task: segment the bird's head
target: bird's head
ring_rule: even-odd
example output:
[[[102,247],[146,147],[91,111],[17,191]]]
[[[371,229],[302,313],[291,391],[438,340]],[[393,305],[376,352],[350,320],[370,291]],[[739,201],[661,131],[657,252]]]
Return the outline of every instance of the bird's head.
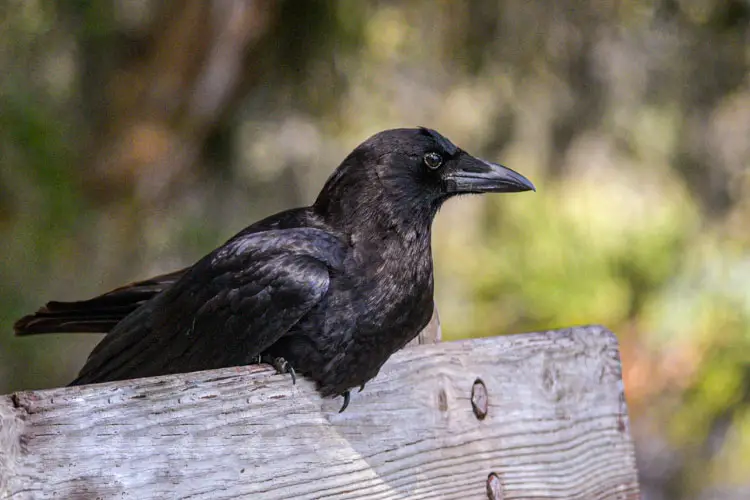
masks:
[[[344,204],[347,211],[354,210],[353,204],[361,206],[376,206],[388,211],[396,209],[415,214],[427,212],[433,215],[445,200],[456,195],[474,193],[508,193],[535,190],[534,185],[524,176],[504,166],[475,157],[459,148],[435,130],[421,127],[413,129],[399,129],[387,130],[374,135],[358,146],[344,161],[328,180],[316,203],[318,208]]]

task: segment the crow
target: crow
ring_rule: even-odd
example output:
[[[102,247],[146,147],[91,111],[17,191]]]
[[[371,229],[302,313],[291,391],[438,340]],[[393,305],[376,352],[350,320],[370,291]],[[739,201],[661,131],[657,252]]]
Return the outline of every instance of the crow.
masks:
[[[433,315],[433,265],[431,247],[431,224],[441,205],[451,197],[461,194],[536,190],[528,179],[509,168],[469,155],[435,130],[422,128],[387,130],[374,135],[353,150],[330,176],[312,206],[283,211],[250,225],[190,267],[119,288],[92,299],[74,302],[50,302],[35,313],[24,317],[15,323],[16,335],[58,332],[97,332],[108,333],[92,352],[71,386],[266,362],[293,376],[296,371],[312,379],[323,397],[344,396],[342,411],[348,406],[350,390],[375,377],[387,359],[416,336]]]

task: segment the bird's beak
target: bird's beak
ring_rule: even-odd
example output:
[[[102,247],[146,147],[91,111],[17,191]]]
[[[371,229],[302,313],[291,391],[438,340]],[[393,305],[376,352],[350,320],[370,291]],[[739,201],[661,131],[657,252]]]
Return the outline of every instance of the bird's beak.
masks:
[[[455,169],[445,175],[445,185],[447,193],[474,193],[497,192],[501,193],[520,192],[531,190],[536,191],[535,187],[529,179],[507,167],[480,159],[467,154],[463,153]]]

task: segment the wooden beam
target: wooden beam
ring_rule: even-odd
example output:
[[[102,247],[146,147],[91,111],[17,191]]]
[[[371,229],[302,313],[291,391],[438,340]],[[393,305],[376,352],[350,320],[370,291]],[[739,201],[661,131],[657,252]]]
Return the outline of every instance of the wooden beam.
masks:
[[[318,498],[384,499],[439,498],[443,499],[516,498],[639,499],[633,446],[630,435],[616,338],[607,329],[591,326],[556,331],[417,346],[397,353],[362,393],[353,393],[350,408],[339,415],[340,399],[321,399],[307,379],[296,384],[261,365],[85,386],[25,392],[0,397],[0,498],[24,499],[67,498],[313,499]]]
[[[440,342],[442,339],[442,331],[437,306],[435,303],[432,317],[429,322],[418,335],[418,336],[411,341],[406,347],[411,347],[423,344],[434,344]]]

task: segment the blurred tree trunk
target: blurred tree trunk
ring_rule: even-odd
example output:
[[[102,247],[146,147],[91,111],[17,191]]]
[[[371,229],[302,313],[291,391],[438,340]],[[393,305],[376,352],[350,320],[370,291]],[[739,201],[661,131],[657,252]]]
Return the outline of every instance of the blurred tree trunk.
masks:
[[[246,80],[254,76],[245,62],[248,54],[269,30],[278,3],[265,0],[222,0],[211,2],[164,2],[149,29],[147,45],[139,57],[126,61],[122,67],[115,66],[105,78],[104,99],[106,103],[99,119],[100,127],[93,134],[92,152],[83,183],[92,200],[108,205],[127,200],[158,206],[168,201],[170,188],[179,186],[181,178],[189,178],[194,166],[199,162],[205,142],[237,97]]]

